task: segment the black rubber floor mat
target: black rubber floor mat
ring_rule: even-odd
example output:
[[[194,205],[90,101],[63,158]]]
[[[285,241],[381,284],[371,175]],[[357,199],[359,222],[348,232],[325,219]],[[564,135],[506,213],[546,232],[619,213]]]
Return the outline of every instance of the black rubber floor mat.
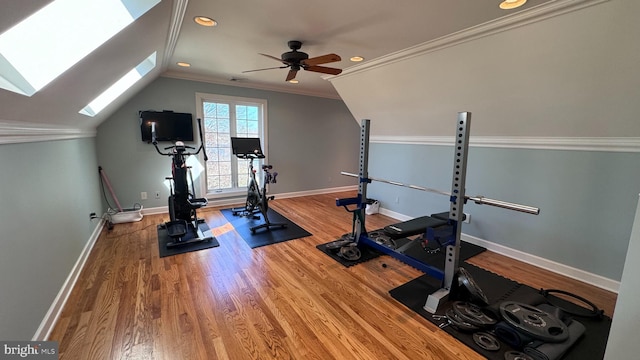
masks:
[[[479,286],[487,296],[494,309],[505,301],[515,301],[530,304],[539,304],[545,301],[539,291],[496,274],[464,262],[462,265],[472,276]],[[611,325],[611,318],[604,315],[603,319],[584,317],[572,317],[586,327],[586,332],[569,350],[561,360],[603,359],[605,348]],[[432,293],[441,287],[440,282],[434,278],[424,275],[390,291],[392,297],[427,320],[437,325],[447,323],[446,319],[434,316],[423,309],[428,295]],[[491,360],[503,360],[506,352],[514,349],[502,342],[500,351],[488,351],[479,347],[474,341],[472,334],[459,331],[451,326],[447,326],[442,329],[469,347]],[[554,297],[553,302],[567,309],[580,310],[579,306],[559,298]],[[451,306],[451,302],[442,305],[436,315],[443,315]]]
[[[338,250],[327,249],[327,245],[333,243],[333,241],[328,243],[324,244],[317,245],[316,248],[323,252],[344,266],[348,267],[362,263],[373,259],[379,257],[382,253],[370,247],[366,246],[358,246],[361,253],[360,259],[354,261],[346,259],[338,255]]]
[[[174,240],[167,234],[167,229],[160,225],[157,228],[157,232],[159,251],[159,257],[165,257],[195,251],[211,248],[219,246],[218,242],[211,232],[207,224],[205,223],[199,223],[199,229],[201,230],[205,237],[211,237],[210,241],[197,242],[169,248],[167,248],[166,244]],[[188,234],[183,238],[187,241],[190,237],[190,234]]]
[[[296,239],[304,237],[311,236],[312,234],[272,209],[268,209],[268,217],[271,223],[287,223],[286,228],[275,228],[270,230],[265,228],[257,229],[255,233],[252,233],[250,228],[264,223],[261,216],[257,219],[233,215],[232,209],[223,209],[221,212],[247,244],[252,248],[269,245],[282,242]]]
[[[434,253],[428,253],[416,241],[412,246],[407,247],[407,244],[413,240],[403,238],[395,240],[396,248],[406,248],[402,253],[415,259],[444,271],[445,258],[444,247],[441,251]],[[360,259],[355,261],[346,260],[338,255],[336,250],[332,250],[325,248],[334,241],[325,244],[317,245],[316,248],[328,255],[335,260],[347,267],[362,263],[371,260],[383,254],[383,253],[368,246],[363,245],[359,246],[362,255]],[[462,241],[460,247],[460,253],[459,257],[462,262],[486,250],[485,248],[469,243]]]

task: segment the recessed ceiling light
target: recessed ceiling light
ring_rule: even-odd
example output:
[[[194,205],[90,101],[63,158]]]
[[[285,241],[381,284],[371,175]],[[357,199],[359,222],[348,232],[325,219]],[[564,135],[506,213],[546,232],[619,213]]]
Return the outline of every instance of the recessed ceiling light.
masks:
[[[364,58],[360,56],[355,56],[350,58],[350,61],[355,62],[360,62],[364,60]]]
[[[210,27],[216,26],[218,23],[214,20],[208,17],[202,16],[196,16],[194,19],[195,22],[200,25]]]
[[[526,0],[505,0],[498,6],[502,9],[512,9],[517,8],[523,5],[528,1]]]
[[[176,64],[181,67],[190,67],[191,65],[190,63],[184,62],[177,62]]]
[[[295,79],[291,79],[293,80],[289,80],[290,83],[295,84],[299,83],[299,81]]]

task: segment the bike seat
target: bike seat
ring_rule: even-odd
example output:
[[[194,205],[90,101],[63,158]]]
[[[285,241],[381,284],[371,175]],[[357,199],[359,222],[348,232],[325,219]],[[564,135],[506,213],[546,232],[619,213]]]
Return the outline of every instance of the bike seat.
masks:
[[[187,200],[189,204],[192,209],[197,209],[205,206],[208,204],[208,200],[205,198],[191,198]]]

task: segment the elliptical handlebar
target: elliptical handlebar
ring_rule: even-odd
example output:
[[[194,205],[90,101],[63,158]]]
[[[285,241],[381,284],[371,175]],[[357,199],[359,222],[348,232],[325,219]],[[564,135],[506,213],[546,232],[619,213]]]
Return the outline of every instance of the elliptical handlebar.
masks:
[[[187,156],[194,155],[198,155],[201,151],[203,152],[205,163],[208,159],[205,148],[203,139],[201,119],[197,117],[199,135],[200,141],[200,145],[195,152],[186,152],[185,149],[197,149],[194,147],[182,144],[178,145],[178,141],[177,143],[171,146],[163,148],[166,150],[173,150],[169,152],[163,152],[159,149],[157,139],[156,140],[155,122],[151,122],[151,129],[152,143],[157,151],[160,155],[169,156],[173,156],[177,153]]]

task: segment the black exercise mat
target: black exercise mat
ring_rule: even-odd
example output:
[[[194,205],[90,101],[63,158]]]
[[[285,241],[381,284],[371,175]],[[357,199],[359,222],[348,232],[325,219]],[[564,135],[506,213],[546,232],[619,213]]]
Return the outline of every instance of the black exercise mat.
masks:
[[[419,243],[419,240],[414,240],[413,245],[400,252],[403,254],[411,257],[422,262],[438,268],[439,269],[444,270],[446,259],[445,248],[440,248],[440,250],[434,253],[430,253],[424,250]],[[486,248],[461,240],[459,250],[459,260],[463,261],[481,253],[486,250]],[[397,247],[401,247],[404,245],[402,241],[396,240]],[[410,240],[404,239],[407,243]]]
[[[273,228],[269,230],[265,228],[257,229],[255,234],[251,232],[250,228],[264,223],[261,215],[259,219],[255,219],[248,217],[233,215],[232,209],[222,209],[221,212],[247,244],[252,248],[269,245],[277,243],[305,237],[313,235],[307,231],[269,207],[267,215],[271,223],[287,223],[287,228]]]
[[[418,240],[414,240],[413,245],[401,252],[403,254],[444,271],[444,265],[446,260],[444,248],[435,253],[429,253],[423,249]],[[324,244],[318,245],[315,247],[346,267],[351,266],[368,261],[384,254],[383,253],[368,246],[362,245],[358,246],[362,255],[360,259],[355,261],[347,260],[337,255],[337,250],[333,250],[327,249],[327,245],[334,241]],[[462,261],[466,260],[486,250],[485,248],[461,240],[459,259]],[[395,240],[396,246],[396,250],[405,246],[412,240],[405,238]],[[371,232],[380,231],[382,230],[376,230]]]
[[[199,223],[199,229],[201,230],[205,237],[211,237],[211,241],[205,241],[182,245],[170,248],[165,245],[173,240],[167,235],[167,229],[162,225],[158,225],[157,229],[159,252],[161,258],[174,255],[200,250],[211,248],[219,246],[218,242],[211,232],[207,224],[205,223]],[[187,240],[194,237],[191,231],[183,238]]]
[[[316,248],[323,252],[344,266],[348,267],[362,263],[373,259],[378,257],[383,254],[375,249],[368,246],[364,246],[362,245],[358,246],[361,253],[360,259],[354,261],[343,258],[338,255],[338,249],[330,250],[332,249],[327,249],[327,245],[333,243],[333,241],[328,243],[324,244],[317,245]]]
[[[531,304],[539,304],[544,299],[538,290],[516,282],[470,264],[464,262],[463,267],[467,270],[488,298],[494,308],[504,301],[514,301]],[[573,316],[574,320],[578,321],[587,328],[585,333],[561,359],[566,360],[603,359],[605,348],[611,325],[611,319],[605,315],[602,319]],[[427,320],[437,325],[447,323],[446,319],[435,318],[423,308],[428,295],[432,293],[441,287],[440,282],[434,278],[424,275],[390,291],[392,297]],[[475,351],[492,360],[503,360],[505,351],[514,350],[502,341],[500,350],[491,352],[478,347],[473,340],[472,334],[461,332],[451,326],[447,326],[442,329]],[[553,296],[554,303],[568,310],[579,311],[581,307],[565,300]],[[451,306],[451,301],[442,305],[436,314],[443,315]]]

